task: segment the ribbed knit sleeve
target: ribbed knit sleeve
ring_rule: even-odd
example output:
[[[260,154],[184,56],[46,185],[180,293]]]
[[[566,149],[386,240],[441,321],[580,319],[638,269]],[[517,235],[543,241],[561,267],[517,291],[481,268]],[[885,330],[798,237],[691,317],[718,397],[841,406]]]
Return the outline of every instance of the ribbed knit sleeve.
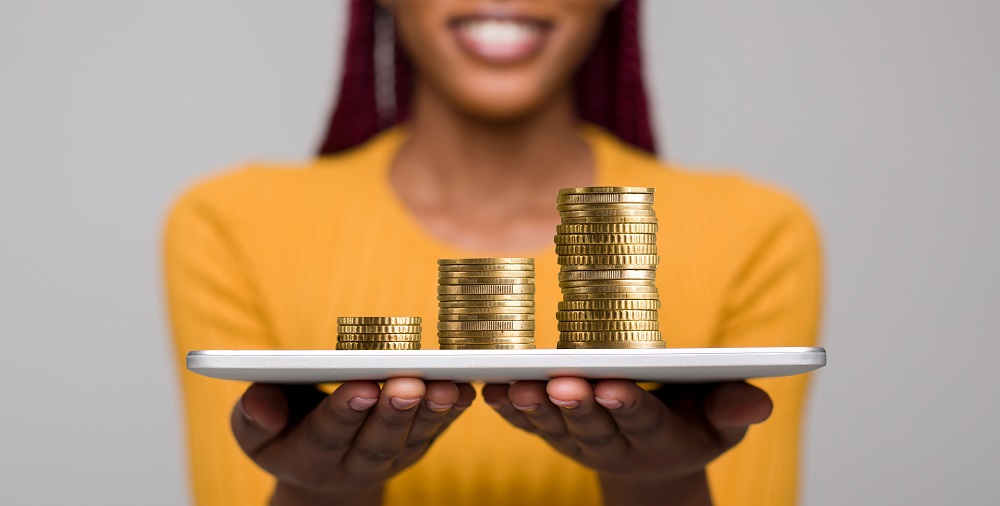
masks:
[[[178,368],[187,414],[188,451],[195,503],[206,505],[265,505],[274,481],[242,454],[232,434],[229,423],[231,411],[248,384],[210,379],[186,371],[184,364],[186,352],[198,349],[259,349],[274,348],[254,286],[249,276],[240,243],[234,233],[238,226],[215,209],[221,203],[209,197],[206,191],[193,191],[182,198],[172,210],[167,221],[164,244],[165,280]],[[209,190],[213,185],[207,185],[201,190]]]

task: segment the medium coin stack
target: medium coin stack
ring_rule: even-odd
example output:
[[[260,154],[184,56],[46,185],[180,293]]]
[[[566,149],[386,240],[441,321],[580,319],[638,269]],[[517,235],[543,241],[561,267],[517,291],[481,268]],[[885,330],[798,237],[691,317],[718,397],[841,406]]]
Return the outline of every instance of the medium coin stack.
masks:
[[[530,258],[472,258],[468,259],[438,259],[439,277],[438,295],[439,309],[438,335],[440,350],[498,349],[534,349],[535,307],[534,260]]]
[[[338,317],[338,333],[337,350],[419,350],[421,346],[421,327],[422,319],[418,317]]]
[[[560,266],[559,281],[564,300],[558,304],[557,318],[560,337],[557,347],[563,349],[631,348],[645,349],[666,347],[659,330],[658,315],[660,303],[655,282],[655,272],[659,259],[656,247],[657,222],[653,205],[654,189],[635,187],[587,187],[562,189],[557,198],[558,209],[562,218],[555,237],[556,249]]]

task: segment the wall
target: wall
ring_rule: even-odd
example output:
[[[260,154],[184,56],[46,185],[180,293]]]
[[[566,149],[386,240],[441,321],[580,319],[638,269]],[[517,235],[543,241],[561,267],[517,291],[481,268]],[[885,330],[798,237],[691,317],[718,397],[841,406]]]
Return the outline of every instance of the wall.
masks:
[[[736,169],[791,190],[811,207],[825,234],[829,281],[824,339],[831,365],[816,376],[808,420],[803,502],[810,505],[975,503],[991,495],[989,471],[1000,447],[991,423],[997,416],[991,360],[1000,350],[991,316],[999,306],[997,205],[1000,102],[1000,3],[985,1],[932,2],[927,0],[699,2],[647,1],[647,55],[661,142],[675,160]],[[178,399],[158,280],[158,227],[172,196],[198,177],[249,158],[303,158],[315,144],[331,97],[343,30],[342,2],[235,0],[161,2],[4,0],[0,5],[0,315],[2,343],[0,441],[0,504],[182,504],[186,499]]]

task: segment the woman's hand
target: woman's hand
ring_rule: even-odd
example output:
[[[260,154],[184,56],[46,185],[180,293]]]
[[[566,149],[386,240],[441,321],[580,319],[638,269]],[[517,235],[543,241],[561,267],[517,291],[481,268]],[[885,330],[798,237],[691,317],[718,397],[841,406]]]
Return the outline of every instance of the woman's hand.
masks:
[[[424,382],[414,378],[398,378],[387,380],[381,390],[376,382],[354,381],[345,383],[329,396],[311,386],[251,385],[234,408],[231,418],[232,429],[242,449],[261,467],[276,477],[278,481],[272,504],[376,504],[380,502],[385,481],[419,459],[438,435],[472,403],[476,393],[470,385],[439,381]]]
[[[749,425],[766,420],[772,411],[771,399],[762,390],[742,382],[700,385],[669,385],[655,392],[647,392],[633,382],[624,380],[605,380],[592,384],[581,378],[563,377],[546,382],[524,381],[508,385],[492,384],[484,386],[483,395],[486,401],[513,425],[544,438],[553,448],[598,472],[607,504],[711,504],[703,467],[742,439]]]

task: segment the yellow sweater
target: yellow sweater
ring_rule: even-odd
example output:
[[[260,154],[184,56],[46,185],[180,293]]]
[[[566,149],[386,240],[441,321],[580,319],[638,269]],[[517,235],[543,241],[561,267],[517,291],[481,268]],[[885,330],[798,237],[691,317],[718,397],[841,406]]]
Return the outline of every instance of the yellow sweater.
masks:
[[[361,314],[414,315],[436,322],[436,259],[445,257],[520,256],[536,258],[538,347],[554,348],[557,338],[554,314],[559,296],[554,246],[534,251],[464,251],[430,236],[411,216],[388,184],[388,166],[406,133],[397,128],[348,153],[302,165],[266,165],[246,167],[199,184],[179,198],[168,219],[165,242],[166,281],[178,367],[182,378],[194,495],[199,505],[265,505],[274,481],[241,453],[229,429],[229,414],[247,384],[200,377],[183,369],[186,352],[200,349],[332,349],[336,341],[336,317]],[[810,216],[791,198],[734,176],[695,174],[658,161],[623,144],[595,127],[581,130],[595,156],[597,185],[655,187],[661,261],[656,278],[663,303],[660,322],[669,347],[803,346],[815,344],[820,296],[820,249]],[[549,448],[544,442],[509,425],[479,400],[439,439],[422,460],[388,484],[387,504],[454,505],[588,505],[601,503],[595,475]],[[772,396],[776,408],[770,420],[751,429],[743,442],[708,467],[712,494],[719,505],[786,505],[795,503],[800,426],[807,378],[799,377],[756,381]],[[436,335],[425,331],[424,349],[436,349]]]

